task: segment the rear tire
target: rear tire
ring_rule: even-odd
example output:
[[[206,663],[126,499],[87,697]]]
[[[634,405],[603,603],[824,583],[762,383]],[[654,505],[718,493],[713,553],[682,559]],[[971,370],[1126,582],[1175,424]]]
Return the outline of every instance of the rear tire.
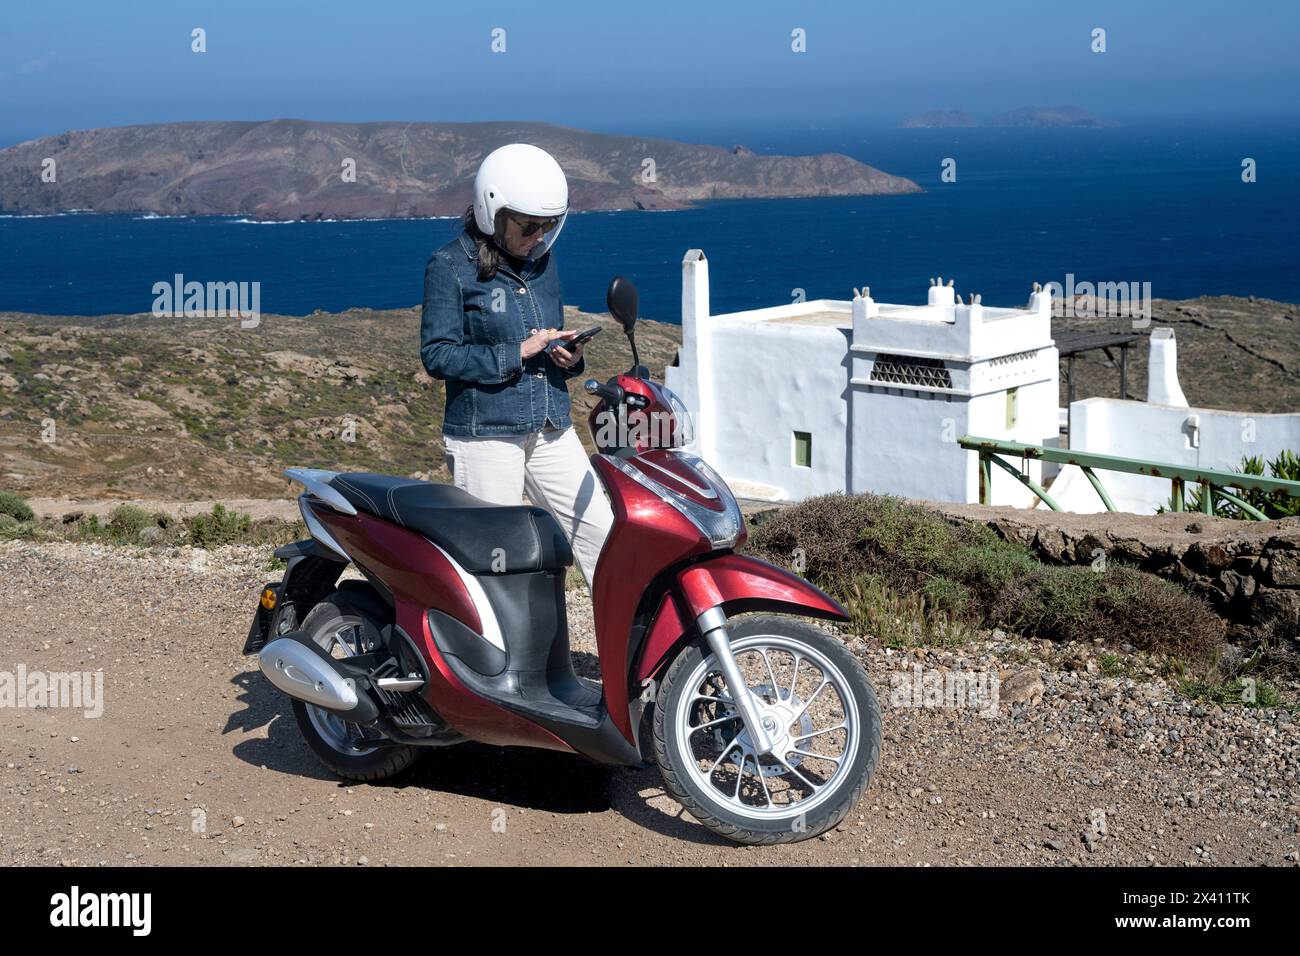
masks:
[[[321,762],[339,776],[350,780],[370,782],[386,779],[402,772],[420,756],[420,747],[391,743],[375,730],[361,727],[314,705],[294,699],[292,703],[295,717],[306,742]],[[367,600],[368,594],[340,589],[321,602],[308,614],[300,628],[332,657],[348,656],[371,649],[380,639],[380,603]]]
[[[702,639],[688,646],[670,663],[658,692],[654,717],[654,751],[667,790],[703,825],[732,841],[759,846],[807,840],[837,826],[851,812],[874,775],[881,749],[881,717],[877,697],[860,663],[835,637],[805,621],[782,615],[756,615],[735,619],[728,627],[732,650],[752,692],[759,695],[780,736],[779,755],[755,756],[745,727],[728,695],[717,660]],[[827,680],[821,690],[813,690],[821,679]]]

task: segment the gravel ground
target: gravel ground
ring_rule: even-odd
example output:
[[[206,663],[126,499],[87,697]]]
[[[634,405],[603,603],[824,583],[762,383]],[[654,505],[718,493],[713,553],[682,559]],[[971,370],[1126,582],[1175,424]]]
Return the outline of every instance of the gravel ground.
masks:
[[[0,707],[0,862],[16,864],[416,864],[1207,865],[1295,865],[1300,859],[1300,736],[1288,713],[1197,705],[1181,698],[1140,661],[1128,661],[1130,677],[1103,676],[1093,648],[1024,641],[1000,635],[950,651],[904,653],[850,640],[877,687],[886,721],[880,771],[858,807],[838,829],[801,845],[743,848],[714,837],[665,796],[657,770],[608,768],[559,753],[465,745],[428,754],[402,779],[382,785],[343,784],[318,765],[300,737],[287,702],[240,652],[264,572],[265,551],[240,546],[211,552],[11,542],[0,545],[0,605],[8,646],[0,671],[104,671],[103,715],[93,719],[74,709]],[[999,715],[988,718],[969,708],[905,706],[890,679],[919,665],[928,671],[996,672],[1001,678]],[[587,596],[570,593],[570,619],[578,669],[597,675]]]

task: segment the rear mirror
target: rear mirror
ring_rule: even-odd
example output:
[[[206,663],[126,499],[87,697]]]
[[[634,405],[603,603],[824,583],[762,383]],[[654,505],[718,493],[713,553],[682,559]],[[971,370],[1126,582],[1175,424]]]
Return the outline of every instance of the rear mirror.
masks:
[[[639,307],[639,299],[635,285],[627,278],[617,275],[610,283],[607,293],[607,305],[611,314],[620,322],[626,333],[631,334],[637,319]]]

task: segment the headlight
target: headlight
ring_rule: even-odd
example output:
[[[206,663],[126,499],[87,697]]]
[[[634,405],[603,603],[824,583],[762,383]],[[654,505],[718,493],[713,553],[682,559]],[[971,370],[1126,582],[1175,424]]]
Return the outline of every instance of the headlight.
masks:
[[[716,497],[724,507],[716,511],[674,491],[626,459],[611,455],[605,457],[612,465],[668,503],[682,514],[708,539],[715,551],[734,547],[743,530],[743,517],[738,505],[726,484],[710,466],[697,457],[680,452],[669,452],[693,468],[710,482],[708,497]],[[653,467],[653,462],[645,461]]]
[[[690,444],[694,439],[694,432],[690,414],[685,405],[675,393],[665,386],[659,385],[663,396],[674,417],[676,424],[675,434],[676,438],[675,446],[682,446]]]

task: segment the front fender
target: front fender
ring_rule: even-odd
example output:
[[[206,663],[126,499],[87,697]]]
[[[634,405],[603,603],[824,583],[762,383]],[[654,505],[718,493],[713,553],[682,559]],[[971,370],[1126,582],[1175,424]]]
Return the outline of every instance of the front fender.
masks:
[[[849,614],[841,604],[816,586],[776,565],[745,555],[728,553],[691,564],[678,573],[675,588],[664,594],[635,666],[633,687],[658,674],[675,653],[680,643],[696,633],[695,622],[699,615],[714,607],[719,607],[728,615],[753,611],[769,611],[838,620],[849,620]]]

